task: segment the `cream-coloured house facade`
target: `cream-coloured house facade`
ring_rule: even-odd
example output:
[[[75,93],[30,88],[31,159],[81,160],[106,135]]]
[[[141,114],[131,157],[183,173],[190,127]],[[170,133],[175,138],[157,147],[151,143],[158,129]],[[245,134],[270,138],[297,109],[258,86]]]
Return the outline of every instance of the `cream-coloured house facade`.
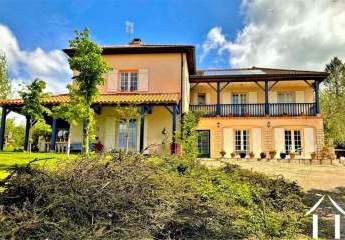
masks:
[[[319,85],[328,74],[321,72],[261,68],[201,70],[197,71],[195,65],[195,51],[193,46],[185,45],[151,45],[143,44],[140,39],[134,39],[130,44],[124,45],[103,47],[103,57],[112,70],[104,76],[105,84],[99,87],[100,96],[93,106],[95,110],[95,134],[106,150],[125,148],[125,141],[129,138],[129,146],[133,151],[160,152],[163,142],[172,142],[175,131],[180,131],[183,115],[190,111],[201,111],[203,115],[198,124],[200,157],[218,158],[223,150],[227,155],[244,153],[248,156],[252,151],[258,158],[261,152],[269,152],[274,150],[278,153],[296,152],[300,158],[310,158],[310,154],[319,151],[323,144],[323,123],[319,108]],[[141,114],[130,122],[127,136],[126,124],[115,115],[115,107],[124,105],[135,105]],[[82,129],[80,125],[68,126],[70,133],[71,148],[77,150],[81,148]],[[50,149],[56,149],[57,132],[67,125],[60,119],[52,119],[48,115],[46,119],[53,127]],[[6,119],[7,111],[20,111],[22,100],[0,100],[0,104],[4,109],[2,119]],[[67,95],[55,95],[46,100],[46,104],[52,106],[69,100]],[[67,56],[73,56],[73,49],[64,49]],[[5,134],[0,131],[0,148],[2,148],[4,141],[1,137]],[[176,152],[177,147],[173,142],[171,151]]]

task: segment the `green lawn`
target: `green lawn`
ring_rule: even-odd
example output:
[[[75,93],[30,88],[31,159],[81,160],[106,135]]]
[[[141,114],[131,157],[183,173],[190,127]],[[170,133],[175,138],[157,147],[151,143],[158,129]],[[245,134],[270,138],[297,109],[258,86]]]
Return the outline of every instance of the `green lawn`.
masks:
[[[36,159],[39,159],[32,164],[35,165],[39,165],[39,166],[52,168],[57,165],[56,164],[56,163],[61,161],[62,160],[66,160],[66,161],[75,159],[77,155],[70,155],[68,158],[66,154],[52,153],[31,153],[31,154],[24,152],[0,152],[0,179],[1,179],[5,178],[8,174],[9,173],[5,170],[12,166],[17,165],[22,166],[27,164],[31,161],[32,161]]]

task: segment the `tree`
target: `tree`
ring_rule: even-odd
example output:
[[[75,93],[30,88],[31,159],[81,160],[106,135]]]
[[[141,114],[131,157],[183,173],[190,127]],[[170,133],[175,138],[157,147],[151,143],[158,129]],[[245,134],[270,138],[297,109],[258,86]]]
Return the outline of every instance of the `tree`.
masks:
[[[5,54],[0,52],[0,98],[4,99],[4,98],[8,97],[8,96],[10,92],[10,83],[8,78],[7,67],[7,62]]]
[[[23,99],[24,105],[22,109],[22,113],[30,119],[29,124],[30,124],[29,131],[29,139],[31,139],[31,128],[33,124],[44,117],[44,114],[49,114],[51,113],[49,109],[43,105],[43,99],[49,95],[43,92],[46,87],[46,83],[42,80],[41,80],[37,78],[29,85],[28,85],[21,91],[19,93],[22,99]],[[31,144],[29,140],[29,151],[31,151]]]
[[[326,65],[325,69],[330,75],[323,83],[322,89],[320,97],[321,101],[321,109],[323,116],[324,120],[325,134],[326,138],[332,140],[337,144],[345,143],[345,115],[344,111],[345,107],[345,66],[343,62],[338,58],[334,57],[329,64]]]
[[[90,38],[88,29],[85,29],[81,32],[76,31],[76,35],[74,39],[70,41],[70,47],[74,49],[73,56],[68,60],[69,62],[70,68],[79,73],[75,78],[74,83],[68,87],[70,95],[70,102],[69,107],[72,113],[78,112],[81,119],[82,119],[83,131],[83,153],[88,155],[89,149],[89,132],[93,122],[93,116],[94,114],[91,105],[95,100],[99,93],[98,86],[104,84],[103,74],[109,71],[109,67],[103,59],[101,55],[102,49],[94,42]]]
[[[6,120],[6,126],[5,130],[6,146],[7,150],[13,150],[22,146],[23,146],[24,140],[25,127],[22,125],[18,125],[16,124],[14,119],[12,118],[10,118]]]

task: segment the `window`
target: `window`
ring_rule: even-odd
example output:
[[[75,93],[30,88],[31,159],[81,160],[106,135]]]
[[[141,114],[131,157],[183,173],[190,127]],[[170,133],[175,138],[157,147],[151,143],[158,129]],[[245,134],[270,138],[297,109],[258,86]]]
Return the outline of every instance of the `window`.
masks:
[[[249,130],[236,130],[235,133],[235,149],[236,153],[240,153],[243,152],[248,153],[249,151]]]
[[[210,158],[210,131],[208,130],[198,130],[198,149],[199,153],[198,157]]]
[[[121,72],[120,75],[120,87],[121,91],[134,91],[138,90],[138,73],[136,72]]]
[[[247,93],[234,93],[232,96],[232,104],[246,104],[248,103],[247,99],[248,99]]]
[[[299,130],[285,130],[285,151],[286,153],[293,152],[300,154],[301,154],[302,150],[301,131]]]
[[[128,150],[132,151],[136,151],[137,149],[137,127],[136,120],[134,119],[129,121],[128,130],[127,132],[127,125],[125,121],[123,120],[122,119],[119,123],[118,130],[118,148],[123,150],[126,149],[127,143],[127,137],[128,139]],[[127,134],[128,132],[128,136]]]
[[[206,105],[206,94],[204,93],[198,93],[197,102],[198,105]]]
[[[293,92],[278,92],[277,97],[277,102],[280,103],[294,103],[294,96]]]

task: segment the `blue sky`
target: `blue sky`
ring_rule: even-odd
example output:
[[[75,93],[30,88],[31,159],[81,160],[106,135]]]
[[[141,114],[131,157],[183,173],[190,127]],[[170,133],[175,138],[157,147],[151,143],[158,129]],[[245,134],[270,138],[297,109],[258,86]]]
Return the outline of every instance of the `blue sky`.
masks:
[[[197,46],[197,55],[201,54],[201,45],[210,29],[215,26],[221,26],[230,38],[235,36],[243,24],[243,16],[240,12],[240,0],[218,0],[214,1],[198,0],[128,0],[124,1],[84,0],[71,1],[59,0],[54,1],[44,0],[35,0],[31,1],[21,0],[0,0],[0,23],[7,25],[14,34],[23,50],[33,50],[39,47],[46,51],[63,48],[68,45],[68,40],[72,38],[74,30],[86,27],[90,28],[93,38],[100,44],[122,44],[128,42],[128,36],[125,32],[125,22],[130,21],[134,23],[134,36],[142,38],[145,43],[171,43],[192,44]],[[207,56],[202,62],[198,61],[198,66],[203,68],[219,66],[228,68],[229,64],[226,59],[215,59]]]
[[[0,50],[6,54],[12,85],[15,91],[21,83],[28,83],[37,77],[46,81],[50,92],[57,93],[66,92],[66,84],[70,81],[71,73],[65,55],[60,49],[68,46],[68,40],[73,38],[74,30],[81,30],[85,27],[89,28],[95,41],[103,45],[128,43],[129,38],[125,31],[125,22],[129,21],[134,23],[134,36],[139,37],[146,43],[192,44],[196,46],[198,68],[207,68],[256,67],[289,68],[312,70],[323,70],[326,63],[335,55],[345,60],[345,13],[345,1],[337,0],[295,0],[291,1],[281,0],[128,0],[122,1],[94,0],[0,0]]]

